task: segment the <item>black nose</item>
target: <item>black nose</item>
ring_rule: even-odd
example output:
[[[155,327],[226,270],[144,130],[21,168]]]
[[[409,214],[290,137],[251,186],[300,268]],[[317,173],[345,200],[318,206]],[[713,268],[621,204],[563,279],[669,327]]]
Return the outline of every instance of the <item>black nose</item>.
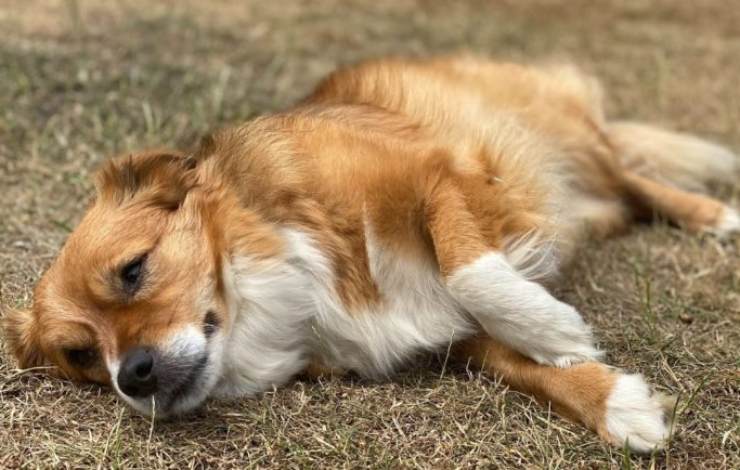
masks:
[[[137,398],[141,398],[153,395],[157,390],[157,378],[153,371],[154,367],[154,356],[149,349],[138,347],[128,352],[125,357],[118,374],[118,386],[123,393],[131,397]]]

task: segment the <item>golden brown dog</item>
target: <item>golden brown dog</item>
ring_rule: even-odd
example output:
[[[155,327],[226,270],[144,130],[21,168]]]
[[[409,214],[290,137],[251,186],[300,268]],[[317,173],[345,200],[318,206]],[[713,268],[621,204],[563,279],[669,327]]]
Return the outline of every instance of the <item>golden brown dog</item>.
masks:
[[[498,375],[511,385],[552,404],[560,413],[589,427],[610,442],[645,452],[662,445],[670,432],[668,401],[652,392],[641,376],[619,372],[600,362],[591,331],[574,308],[554,298],[545,288],[587,235],[608,236],[657,213],[690,230],[728,233],[740,229],[737,212],[717,201],[689,190],[701,190],[707,181],[734,174],[735,159],[729,151],[700,139],[643,125],[606,120],[601,107],[601,89],[595,80],[571,66],[523,67],[461,56],[422,61],[390,59],[366,63],[331,74],[309,98],[294,108],[213,134],[192,155],[163,150],[123,156],[107,162],[98,174],[96,200],[36,288],[33,308],[6,314],[5,331],[21,367],[53,365],[66,377],[109,384],[135,409],[161,417],[191,410],[208,397],[254,394],[285,383],[298,374],[352,371],[373,378],[387,377],[421,352],[448,349]]]

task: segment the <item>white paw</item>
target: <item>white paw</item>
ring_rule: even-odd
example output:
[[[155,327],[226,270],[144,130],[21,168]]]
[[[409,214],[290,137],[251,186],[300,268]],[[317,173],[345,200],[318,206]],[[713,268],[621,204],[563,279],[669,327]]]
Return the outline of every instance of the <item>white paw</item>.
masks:
[[[524,353],[540,364],[564,368],[581,362],[598,361],[603,357],[604,353],[595,348],[592,331],[575,309],[568,305],[561,303],[554,320],[550,324],[542,325],[543,329],[526,348]]]
[[[554,357],[550,359],[542,361],[536,361],[542,364],[550,365],[561,368],[566,368],[579,363],[586,362],[600,361],[604,357],[604,352],[591,347],[589,350],[574,354],[568,354]]]
[[[560,351],[536,352],[527,352],[527,355],[540,364],[562,368],[566,368],[579,363],[586,362],[599,361],[604,357],[604,352],[596,349],[592,346],[574,345],[566,352]]]
[[[646,453],[663,448],[671,433],[671,419],[675,400],[658,393],[653,393],[640,374],[633,375],[621,375],[618,379],[607,400],[605,421],[609,439],[614,445],[622,447],[626,444],[633,452]]]
[[[736,210],[728,206],[726,206],[721,214],[717,223],[710,231],[715,234],[721,237],[727,236],[740,231],[740,216]]]

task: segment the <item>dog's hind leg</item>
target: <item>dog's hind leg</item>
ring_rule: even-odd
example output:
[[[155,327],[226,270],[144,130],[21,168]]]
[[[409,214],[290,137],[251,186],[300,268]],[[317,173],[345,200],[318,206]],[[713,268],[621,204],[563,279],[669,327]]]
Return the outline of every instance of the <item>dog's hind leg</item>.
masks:
[[[533,394],[539,401],[552,404],[554,410],[564,417],[583,424],[596,432],[605,440],[617,446],[628,445],[633,451],[646,452],[662,447],[670,435],[672,412],[676,402],[668,397],[653,392],[641,376],[624,374],[602,363],[590,362],[575,365],[568,368],[557,368],[540,365],[525,357],[496,340],[486,336],[479,336],[463,341],[455,346],[455,355],[459,360],[468,361],[487,372],[500,376],[505,383],[522,392]]]
[[[736,210],[715,199],[702,194],[685,191],[666,184],[662,184],[640,175],[632,172],[625,172],[624,181],[630,207],[637,216],[644,218],[649,217],[656,213],[666,217],[672,222],[694,232],[711,232],[720,235],[726,235],[740,231],[740,218]]]
[[[726,148],[690,135],[663,130],[649,125],[625,122],[618,122],[607,125],[608,137],[614,148],[623,168],[622,181],[625,196],[630,207],[636,216],[646,218],[656,213],[666,217],[673,222],[692,231],[710,231],[721,235],[740,231],[740,218],[737,211],[719,201],[699,193],[705,191],[710,181],[737,182],[739,166],[737,157]]]

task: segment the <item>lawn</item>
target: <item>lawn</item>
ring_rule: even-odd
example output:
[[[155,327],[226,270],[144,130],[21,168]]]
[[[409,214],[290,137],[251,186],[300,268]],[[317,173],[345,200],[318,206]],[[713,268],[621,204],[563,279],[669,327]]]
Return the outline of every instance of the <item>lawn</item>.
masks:
[[[653,121],[676,129],[690,130],[740,150],[740,9],[735,0],[671,1],[616,0],[458,1],[159,1],[0,0],[0,300],[3,308],[30,304],[32,287],[83,213],[92,193],[91,173],[109,154],[155,145],[190,148],[209,130],[290,105],[337,65],[387,54],[422,55],[463,50],[514,60],[551,57],[573,60],[604,79],[610,116]],[[295,383],[256,399],[208,404],[198,413],[176,421],[154,423],[126,409],[110,391],[16,370],[0,339],[0,468],[27,467],[173,468],[206,467],[403,467],[444,468],[475,466],[490,468],[740,468],[740,241],[691,236],[662,223],[634,228],[629,235],[587,247],[564,279],[556,294],[579,308],[596,331],[611,363],[646,374],[659,389],[679,396],[677,433],[665,453],[639,458],[605,445],[593,434],[563,420],[492,378],[437,357],[428,357],[390,383],[376,383],[350,378]],[[714,188],[715,195],[740,206],[740,186]]]

